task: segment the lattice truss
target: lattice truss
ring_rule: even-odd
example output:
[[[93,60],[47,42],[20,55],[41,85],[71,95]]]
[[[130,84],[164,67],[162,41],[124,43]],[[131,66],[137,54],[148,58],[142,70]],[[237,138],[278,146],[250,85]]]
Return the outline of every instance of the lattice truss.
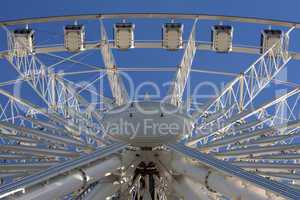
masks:
[[[167,14],[144,13],[146,14],[107,14],[49,17],[0,22],[6,37],[7,49],[0,52],[3,68],[12,68],[16,75],[15,80],[4,81],[0,82],[0,199],[119,199],[124,200],[211,199],[300,199],[300,112],[300,89],[298,83],[278,78],[292,60],[300,60],[300,53],[291,51],[290,40],[293,32],[298,31],[300,24],[296,23],[262,19],[223,16]],[[153,99],[146,95],[143,100],[133,95],[128,86],[128,77],[143,73],[145,77],[154,72],[157,79],[165,72],[174,73],[173,80],[164,80],[170,84],[167,92],[158,100],[164,105],[179,109],[177,117],[185,115],[191,122],[192,128],[182,134],[174,141],[159,140],[156,144],[147,145],[147,137],[143,138],[142,145],[138,145],[134,142],[113,137],[105,127],[106,116],[112,113],[117,117],[118,108],[127,107],[128,118],[133,118],[136,114],[133,110],[136,102],[153,103]],[[177,67],[119,67],[114,54],[119,55],[132,48],[139,49],[154,49],[181,57]],[[239,73],[233,73],[198,69],[193,66],[198,53],[203,51],[212,51],[216,54],[225,56],[237,53],[256,55],[251,65]],[[193,81],[198,82],[192,75],[199,73],[222,76],[234,76],[217,95],[203,104],[187,92]],[[233,26],[223,25],[224,21],[229,24],[233,21],[237,24],[250,23],[277,26],[276,30],[270,28],[263,31],[259,48],[233,44]],[[167,21],[163,26],[161,39],[138,40],[134,38],[135,25],[130,22],[141,19],[161,23],[161,18]],[[60,26],[62,21],[65,24],[60,43],[39,44],[39,40],[34,37],[39,34],[39,25],[46,24]],[[212,26],[212,40],[204,43],[199,35],[200,23],[204,20],[209,20],[218,25]],[[274,83],[281,88],[281,93],[269,98],[261,98],[265,91],[276,90]],[[84,31],[92,30],[96,34],[98,39],[92,41]],[[88,53],[96,55],[92,59],[96,64],[87,61]],[[159,122],[169,115],[161,110]],[[187,37],[183,37],[183,30],[185,26],[189,27]],[[20,83],[25,84],[24,92],[18,93]],[[88,28],[83,25],[87,22],[92,22],[93,26]],[[77,66],[68,71],[68,65]],[[114,27],[112,34],[109,30],[108,26]],[[120,22],[113,25],[117,18]],[[67,67],[61,71],[58,67]],[[71,20],[75,23],[66,25]],[[56,60],[51,62],[45,58]],[[89,98],[89,94],[95,98]]]

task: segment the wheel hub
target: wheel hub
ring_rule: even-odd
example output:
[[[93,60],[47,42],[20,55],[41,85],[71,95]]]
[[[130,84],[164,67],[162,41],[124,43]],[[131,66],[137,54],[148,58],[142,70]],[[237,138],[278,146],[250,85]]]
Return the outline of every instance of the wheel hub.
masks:
[[[163,104],[159,102],[152,102],[136,102],[118,107],[105,114],[103,122],[103,127],[106,134],[116,140],[126,142],[136,146],[151,146],[151,147],[166,143],[179,141],[184,136],[190,133],[194,123],[190,117],[175,106],[170,104]]]

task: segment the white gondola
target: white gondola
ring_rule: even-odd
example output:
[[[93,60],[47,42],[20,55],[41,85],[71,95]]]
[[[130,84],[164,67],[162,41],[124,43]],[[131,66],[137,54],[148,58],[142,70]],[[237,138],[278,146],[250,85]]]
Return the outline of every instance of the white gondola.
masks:
[[[282,38],[283,34],[281,30],[276,30],[268,29],[263,31],[261,35],[261,53],[263,53],[267,51],[269,49],[274,45],[277,44],[276,49],[278,49],[280,48],[280,44],[279,40]]]
[[[183,48],[183,41],[182,37],[183,31],[183,24],[179,23],[165,23],[162,30],[163,31],[162,36],[162,42],[163,48],[165,48],[169,50],[176,50],[182,48]]]
[[[212,47],[216,52],[227,53],[231,51],[232,51],[233,32],[233,27],[228,25],[214,25],[212,29]]]
[[[116,23],[114,26],[114,46],[119,49],[125,50],[130,48],[134,48],[134,33],[135,25],[131,23]]]
[[[14,30],[12,35],[14,54],[19,57],[22,57],[27,55],[33,52],[34,44],[34,32],[32,29],[28,29],[26,28],[24,29],[18,29]]]
[[[66,25],[64,29],[64,44],[66,49],[71,52],[76,52],[84,50],[85,31],[85,30],[83,25]]]

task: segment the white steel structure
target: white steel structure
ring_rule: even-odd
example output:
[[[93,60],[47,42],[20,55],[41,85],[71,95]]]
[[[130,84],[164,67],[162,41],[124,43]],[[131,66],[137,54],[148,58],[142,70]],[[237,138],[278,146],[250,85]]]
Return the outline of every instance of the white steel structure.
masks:
[[[0,81],[0,199],[48,200],[57,199],[84,199],[89,200],[104,199],[137,200],[215,200],[263,200],[300,199],[300,112],[300,87],[295,83],[277,78],[287,68],[290,60],[300,60],[300,53],[290,50],[290,36],[300,28],[300,23],[253,18],[194,14],[122,13],[47,17],[0,22],[3,31],[7,36],[7,49],[0,51],[1,67],[11,68],[0,75],[4,79],[15,75],[15,80]],[[233,73],[199,69],[192,66],[198,53],[211,51],[212,55],[229,55],[240,53],[254,57],[252,64],[241,73]],[[182,55],[176,67],[120,67],[122,62],[114,53],[122,54],[143,49],[150,49],[160,51],[170,50],[167,54]],[[166,94],[157,100],[144,94],[142,99],[132,94],[131,78],[135,78],[136,72],[143,73],[146,80],[149,73],[156,73],[158,78],[163,72],[176,73],[169,82]],[[224,86],[216,96],[205,102],[198,102],[189,92],[189,87],[198,82],[195,73],[235,77]],[[249,23],[262,27],[260,46],[243,46],[234,43],[234,26]],[[139,20],[156,23],[163,37],[140,41],[137,33]],[[61,31],[61,38],[54,43],[42,43],[39,38],[40,30],[34,28],[50,25]],[[209,30],[212,37],[208,42],[201,41],[199,30],[203,21],[213,22]],[[266,90],[276,90],[272,83],[286,86],[285,93],[259,98]],[[90,52],[98,53],[91,59],[76,56]],[[265,26],[276,26],[276,30],[266,29]],[[90,61],[103,62],[103,67]],[[90,80],[82,83],[84,75]],[[97,78],[91,81],[92,74]],[[79,78],[70,78],[79,74]],[[98,39],[90,40],[96,35]]]

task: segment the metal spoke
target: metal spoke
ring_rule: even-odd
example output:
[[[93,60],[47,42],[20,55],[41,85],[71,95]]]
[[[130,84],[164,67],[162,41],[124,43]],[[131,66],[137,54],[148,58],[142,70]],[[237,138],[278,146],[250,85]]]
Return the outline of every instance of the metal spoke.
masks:
[[[207,134],[206,130],[201,133],[201,128],[205,128],[202,126],[196,128],[196,132],[198,133],[198,136],[189,139],[188,143],[186,144],[190,145],[194,145],[200,140],[206,137],[222,133],[226,135],[232,134],[232,133],[245,130],[246,129],[251,128],[251,126],[243,125],[246,126],[242,128],[240,127],[234,127],[234,126],[237,122],[241,122],[254,115],[257,115],[258,120],[263,120],[265,124],[266,120],[262,119],[261,116],[263,116],[262,113],[266,113],[268,109],[272,109],[273,108],[278,109],[278,105],[282,104],[282,103],[287,101],[288,99],[292,97],[299,96],[300,91],[299,87],[269,102],[264,103],[260,107],[256,108],[245,109],[245,110],[233,116],[221,125],[214,128],[209,129]],[[254,127],[258,125],[259,121],[254,123]],[[231,127],[233,127],[233,130],[227,130]],[[269,123],[270,118],[269,120],[267,120]],[[274,129],[276,128],[278,127],[274,127]]]
[[[128,96],[127,92],[123,83],[123,81],[118,71],[118,69],[108,41],[108,36],[104,25],[102,20],[100,20],[101,30],[101,39],[102,43],[101,44],[101,52],[104,63],[107,70],[107,74],[110,86],[112,93],[113,96],[117,105],[122,105],[127,103],[128,101]]]
[[[258,169],[263,170],[273,171],[275,172],[279,170],[282,171],[288,171],[298,169],[300,168],[300,166],[299,164],[291,163],[275,163],[259,162],[235,161],[237,162],[232,162],[232,164],[243,168],[249,170],[254,169],[254,170]]]
[[[39,130],[31,128],[23,127],[15,125],[10,123],[4,122],[0,122],[0,127],[6,129],[6,130],[15,131],[28,135],[42,139],[55,143],[62,144],[66,145],[71,144],[78,146],[82,146],[83,145],[82,142],[74,139],[65,137],[61,135],[56,135],[51,133],[51,132],[44,130]]]
[[[0,198],[2,198],[27,189],[28,188],[42,183],[50,179],[79,168],[85,166],[86,166],[91,163],[104,158],[125,148],[127,146],[126,145],[118,143],[107,147],[101,148],[89,155],[85,155],[77,159],[65,162],[59,165],[51,167],[45,171],[43,171],[20,180],[0,187]]]
[[[1,164],[1,168],[0,171],[3,172],[11,173],[12,172],[21,172],[26,173],[30,172],[39,171],[50,167],[59,163],[57,162],[51,161],[53,162],[42,162],[34,163],[36,162],[29,163],[31,162],[21,163],[17,163],[11,164],[5,163],[7,164]]]
[[[250,154],[254,155],[255,154],[263,155],[264,154],[280,152],[287,150],[299,150],[300,148],[299,144],[290,144],[286,145],[278,145],[259,147],[251,147],[241,148],[232,150],[222,151],[224,152],[210,153],[216,157],[222,158],[227,157],[233,157],[237,158],[246,157],[250,155]]]
[[[300,179],[300,175],[298,174],[288,173],[280,172],[282,173],[266,172],[257,172],[261,175],[269,177],[283,178],[286,179],[298,180]]]
[[[45,64],[32,53],[28,54],[30,55],[19,56],[15,54],[14,45],[14,39],[9,30],[6,29],[8,36],[9,46],[10,52],[6,59],[12,64],[17,71],[28,83],[44,101],[48,107],[50,109],[54,112],[60,113],[65,117],[72,117],[75,122],[84,120],[88,123],[92,123],[91,119],[87,118],[81,111],[82,107],[86,109],[85,112],[91,112],[92,116],[96,116],[96,120],[99,120],[99,114],[93,111],[88,108],[88,102],[80,95],[76,94],[75,89],[71,87],[71,85],[64,82],[61,77],[53,72],[50,68],[47,68]],[[73,110],[77,115],[80,115],[80,120],[69,112]]]
[[[230,164],[224,161],[219,160],[212,157],[206,154],[201,153],[195,150],[180,144],[175,145],[168,145],[169,148],[183,154],[187,156],[195,159],[205,165],[213,168],[220,172],[234,176],[270,191],[288,199],[295,199],[300,198],[300,191],[274,181],[266,179],[253,173],[247,172],[241,168]]]
[[[215,126],[220,127],[222,123],[231,117],[242,111],[250,105],[257,95],[261,92],[289,61],[291,58],[287,51],[287,45],[289,38],[289,33],[295,28],[291,28],[288,32],[285,33],[284,37],[275,44],[267,51],[257,60],[242,74],[228,84],[221,94],[212,101],[203,106],[200,110],[193,113],[194,118],[198,120],[199,117],[202,117],[203,123],[203,128],[209,128],[213,122]],[[209,115],[211,112],[213,116],[206,122],[205,115]],[[265,79],[259,79],[259,77],[265,77]],[[278,50],[278,45],[280,46]]]
[[[298,135],[294,133],[295,129],[297,130],[300,126],[300,122],[299,120],[295,120],[288,123],[278,124],[276,125],[276,129],[272,128],[273,127],[268,127],[255,130],[243,131],[242,133],[238,134],[232,134],[228,136],[223,137],[199,146],[199,149],[206,150],[204,149],[210,148],[214,148],[231,144],[236,147],[237,146],[246,146],[251,144],[248,140],[253,138],[258,139],[252,142],[252,144],[256,145],[260,144],[259,140],[261,143],[265,143],[272,142],[272,140],[276,140],[273,142],[277,142],[281,140],[290,137],[294,137]],[[272,137],[266,135],[268,135],[276,133],[277,132],[285,132],[285,134],[282,134],[278,136],[274,136]]]
[[[181,104],[182,98],[187,81],[189,76],[193,61],[194,58],[196,53],[196,28],[197,22],[197,18],[194,22],[189,38],[189,39],[185,48],[183,57],[182,58],[181,62],[176,72],[175,77],[171,84],[168,94],[169,102],[174,105],[178,106]]]
[[[10,151],[22,153],[26,153],[40,156],[53,157],[74,157],[78,157],[80,154],[78,152],[62,150],[60,149],[41,148],[40,147],[23,145],[14,145],[2,144],[0,147],[0,151]]]

